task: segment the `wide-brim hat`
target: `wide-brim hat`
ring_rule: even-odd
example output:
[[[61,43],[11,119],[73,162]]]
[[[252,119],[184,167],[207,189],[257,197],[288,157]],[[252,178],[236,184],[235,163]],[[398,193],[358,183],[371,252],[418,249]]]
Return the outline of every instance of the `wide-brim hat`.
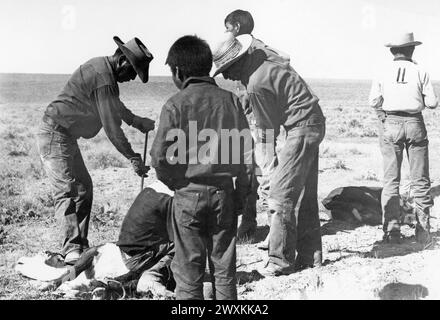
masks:
[[[125,43],[117,36],[114,36],[113,39],[116,43],[121,51],[125,55],[132,66],[143,83],[148,82],[149,76],[149,63],[153,60],[153,56],[143,43],[136,37]]]
[[[246,34],[235,37],[231,32],[225,32],[223,37],[221,41],[213,48],[213,61],[216,68],[213,77],[223,72],[246,53],[251,45],[253,39],[251,35]]]
[[[411,46],[417,46],[422,44],[422,42],[414,40],[414,34],[411,32],[402,34],[396,36],[394,40],[390,42],[385,44],[386,47],[395,48]]]

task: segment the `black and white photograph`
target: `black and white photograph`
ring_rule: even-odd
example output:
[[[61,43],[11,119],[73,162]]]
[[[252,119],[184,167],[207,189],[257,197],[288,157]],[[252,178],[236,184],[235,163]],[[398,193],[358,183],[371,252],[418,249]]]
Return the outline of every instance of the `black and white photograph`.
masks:
[[[168,303],[164,315],[171,317],[274,316],[273,300],[440,300],[440,160],[440,23],[439,0],[270,0],[167,0],[91,1],[69,0],[0,0],[0,38],[3,42],[0,63],[0,300],[146,300]],[[185,304],[185,300],[216,300],[218,304]]]

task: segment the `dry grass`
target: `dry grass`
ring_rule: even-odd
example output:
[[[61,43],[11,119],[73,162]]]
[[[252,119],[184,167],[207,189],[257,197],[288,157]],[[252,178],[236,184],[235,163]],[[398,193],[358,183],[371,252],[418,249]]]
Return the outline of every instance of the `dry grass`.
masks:
[[[267,251],[258,250],[255,242],[263,240],[267,232],[265,211],[259,205],[257,220],[261,231],[256,239],[243,239],[238,246],[239,299],[381,299],[385,298],[426,299],[440,298],[440,277],[437,272],[440,253],[437,247],[421,251],[410,241],[401,247],[384,248],[376,243],[382,236],[380,226],[355,226],[323,220],[324,266],[277,278],[261,278],[255,270],[267,257]],[[58,251],[60,242],[59,227],[53,213],[53,199],[36,149],[35,134],[45,106],[61,89],[66,78],[62,76],[14,76],[0,82],[0,178],[0,299],[64,299],[51,291],[41,292],[28,281],[15,273],[12,266],[23,255],[33,255],[42,250]],[[319,199],[324,198],[333,188],[350,185],[380,186],[382,175],[381,157],[377,141],[377,125],[375,115],[366,105],[369,82],[344,82],[312,81],[311,86],[321,99],[321,104],[327,119],[327,134],[321,148],[320,166]],[[140,180],[132,171],[129,162],[120,155],[102,132],[91,140],[80,140],[79,145],[94,182],[94,202],[88,238],[92,245],[117,240],[121,222],[129,206],[139,191]],[[169,79],[158,79],[146,85],[136,83],[121,87],[122,99],[132,111],[140,115],[157,119],[162,105],[175,90]],[[433,186],[438,186],[440,181],[440,169],[434,160],[440,157],[440,143],[438,139],[440,114],[428,110],[425,117],[430,138]],[[124,130],[135,151],[142,153],[145,136],[124,125]],[[410,240],[415,230],[409,228],[405,231]],[[327,211],[320,204],[320,215],[325,218]],[[156,179],[152,171],[145,185]],[[440,215],[440,208],[434,207],[434,215]],[[153,140],[150,135],[150,147]]]

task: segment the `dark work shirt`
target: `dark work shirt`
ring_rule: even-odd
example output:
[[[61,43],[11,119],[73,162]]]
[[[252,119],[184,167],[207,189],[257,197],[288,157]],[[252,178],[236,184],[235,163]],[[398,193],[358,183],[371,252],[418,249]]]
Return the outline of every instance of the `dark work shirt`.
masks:
[[[299,125],[305,121],[312,121],[315,123],[323,123],[325,119],[318,103],[319,100],[299,74],[289,65],[289,57],[280,55],[273,49],[264,45],[261,41],[254,39],[247,55],[244,56],[243,69],[245,70],[242,82],[245,84],[249,97],[250,106],[255,116],[257,128],[264,129],[274,129],[276,135],[278,135],[281,124],[288,129]]]
[[[98,57],[90,60],[83,64],[73,73],[62,91],[59,95],[46,109],[45,114],[51,118],[58,124],[67,129],[70,134],[75,138],[91,138],[97,135],[102,126],[110,140],[117,150],[127,158],[132,158],[135,154],[130,145],[121,128],[122,120],[129,125],[132,124],[134,115],[124,105],[119,98],[119,89],[108,57]]]
[[[145,188],[137,197],[128,212],[123,221],[117,245],[126,253],[130,255],[134,255],[151,250],[156,250],[161,244],[165,244],[172,241],[172,234],[171,225],[169,219],[171,219],[173,197],[163,193],[159,193],[151,188]]]
[[[169,99],[163,107],[161,112],[159,126],[150,152],[153,166],[156,170],[157,177],[172,190],[178,189],[183,181],[189,180],[212,178],[219,179],[237,177],[237,181],[244,196],[249,191],[250,181],[250,175],[253,169],[252,160],[252,146],[245,148],[244,143],[245,139],[241,139],[240,147],[231,150],[233,143],[229,143],[229,158],[222,162],[223,155],[221,147],[226,145],[226,138],[222,140],[222,128],[228,132],[234,128],[246,136],[247,141],[253,142],[248,123],[243,111],[238,97],[229,91],[219,88],[212,77],[190,77],[183,84],[183,89]],[[209,141],[213,142],[208,138],[203,138],[198,135],[204,129],[208,129],[218,137],[218,144],[213,143],[212,153],[206,157],[202,147]],[[178,129],[184,134],[183,138],[179,139],[180,153],[169,152],[170,145],[178,145],[173,141],[167,141],[167,134],[173,129]],[[196,123],[195,132],[191,132],[190,122]],[[234,158],[237,154],[239,158]]]

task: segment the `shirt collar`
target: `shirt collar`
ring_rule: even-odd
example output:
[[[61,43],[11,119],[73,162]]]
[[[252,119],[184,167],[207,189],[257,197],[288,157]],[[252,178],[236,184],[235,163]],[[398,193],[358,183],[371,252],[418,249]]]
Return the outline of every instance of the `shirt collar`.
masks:
[[[108,57],[105,57],[105,62],[106,60],[107,65],[111,71],[111,75],[112,74],[115,81],[116,83],[116,71],[115,73],[116,67],[116,61],[110,57],[106,56]]]
[[[395,60],[393,61],[407,61],[412,62],[414,61],[410,58],[406,57],[398,57],[393,59]]]
[[[191,84],[200,83],[209,83],[215,85],[217,85],[215,81],[212,77],[206,76],[202,76],[204,77],[190,77],[186,79],[183,83],[182,88],[185,88]]]

